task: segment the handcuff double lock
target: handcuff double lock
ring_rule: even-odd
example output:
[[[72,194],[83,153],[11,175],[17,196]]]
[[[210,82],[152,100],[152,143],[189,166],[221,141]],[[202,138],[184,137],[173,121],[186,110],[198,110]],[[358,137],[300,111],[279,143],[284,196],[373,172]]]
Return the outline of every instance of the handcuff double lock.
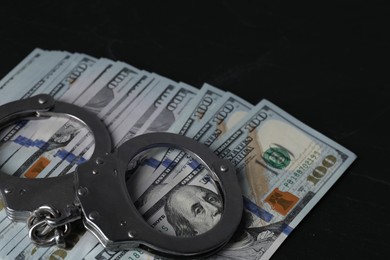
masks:
[[[59,177],[29,179],[12,176],[0,171],[0,192],[5,205],[7,216],[14,221],[27,221],[30,239],[39,246],[56,245],[64,248],[66,235],[71,232],[71,223],[81,219],[86,229],[93,233],[104,247],[111,251],[128,250],[139,247],[157,254],[174,258],[199,258],[211,255],[222,248],[230,239],[239,225],[243,208],[242,197],[234,166],[228,161],[220,158],[204,145],[192,139],[177,134],[161,132],[139,135],[127,141],[113,151],[110,134],[102,121],[94,114],[80,107],[67,103],[56,101],[50,95],[42,94],[30,98],[5,104],[0,107],[0,130],[22,119],[38,119],[58,115],[66,116],[80,121],[92,132],[95,139],[95,149],[89,160],[79,165],[74,172]],[[156,147],[176,148],[183,150],[201,162],[209,171],[223,198],[223,210],[219,222],[207,232],[191,237],[177,237],[164,234],[154,229],[144,220],[132,201],[125,181],[128,164],[141,153]]]

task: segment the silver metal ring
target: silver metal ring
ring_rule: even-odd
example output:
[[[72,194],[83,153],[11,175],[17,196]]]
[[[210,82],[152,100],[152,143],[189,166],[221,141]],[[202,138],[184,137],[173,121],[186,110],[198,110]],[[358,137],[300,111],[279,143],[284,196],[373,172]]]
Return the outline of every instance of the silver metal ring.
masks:
[[[50,246],[55,244],[55,237],[53,236],[48,236],[49,233],[53,231],[53,229],[49,230],[49,231],[42,235],[40,231],[38,230],[43,229],[44,229],[48,227],[46,221],[42,220],[37,222],[29,227],[29,236],[33,243],[40,246]]]
[[[169,133],[151,133],[135,137],[121,145],[115,152],[111,153],[112,145],[108,130],[98,117],[82,108],[69,104],[55,101],[48,95],[39,95],[28,99],[12,102],[1,106],[0,115],[0,129],[22,118],[34,118],[56,114],[61,114],[76,118],[85,124],[95,136],[95,149],[90,159],[77,167],[75,173],[57,177],[40,179],[25,179],[13,176],[0,172],[0,192],[5,204],[8,217],[16,221],[25,220],[37,209],[29,221],[30,235],[38,245],[52,244],[63,245],[63,236],[70,232],[69,224],[61,218],[69,216],[69,205],[81,206],[84,216],[84,224],[99,240],[107,248],[113,250],[131,249],[140,246],[161,255],[180,258],[196,258],[205,257],[222,248],[229,240],[237,228],[241,219],[243,204],[241,192],[233,165],[228,161],[219,158],[205,146],[187,137]],[[146,150],[155,147],[165,147],[183,149],[196,157],[212,172],[213,178],[218,185],[224,201],[224,209],[218,223],[208,231],[193,237],[180,237],[168,236],[153,229],[140,215],[134,205],[127,190],[125,177],[128,164],[135,157]],[[50,225],[53,220],[56,224],[58,219],[59,223],[66,223],[61,227]],[[48,213],[44,219],[39,219]]]
[[[29,237],[33,243],[39,246],[49,246],[56,245],[63,248],[65,245],[64,237],[70,233],[70,227],[68,223],[60,227],[53,228],[49,226],[47,222],[43,219],[35,223],[29,222]],[[41,229],[45,230],[45,232],[40,232]]]
[[[213,253],[227,243],[237,228],[241,219],[243,204],[241,190],[238,183],[234,166],[229,161],[220,159],[212,151],[202,144],[186,137],[170,133],[150,133],[135,137],[120,146],[115,154],[102,158],[104,163],[97,165],[91,161],[79,166],[77,176],[80,187],[84,192],[79,192],[78,196],[85,217],[84,222],[85,226],[94,233],[103,245],[111,250],[117,250],[130,249],[137,246],[145,247],[160,254],[166,255],[170,257],[204,257]],[[218,223],[207,232],[191,237],[178,237],[166,235],[154,229],[144,220],[135,207],[131,199],[126,186],[125,176],[128,163],[139,154],[154,147],[165,147],[182,149],[193,155],[214,173],[213,178],[219,185],[224,201],[224,210]],[[92,174],[93,170],[103,174]]]
[[[26,220],[33,211],[43,205],[47,205],[60,211],[75,201],[74,186],[74,174],[69,174],[52,178],[32,179],[21,178],[10,175],[0,171],[0,193],[6,206],[6,211],[9,218],[16,221],[21,221]],[[55,101],[50,95],[42,94],[27,99],[11,102],[1,106],[0,115],[0,130],[20,119],[39,119],[39,117],[48,116],[59,114],[71,117],[77,119],[88,127],[98,141],[95,145],[95,149],[92,158],[101,156],[111,152],[112,147],[111,140],[108,130],[98,117],[90,112],[80,107],[71,104]]]

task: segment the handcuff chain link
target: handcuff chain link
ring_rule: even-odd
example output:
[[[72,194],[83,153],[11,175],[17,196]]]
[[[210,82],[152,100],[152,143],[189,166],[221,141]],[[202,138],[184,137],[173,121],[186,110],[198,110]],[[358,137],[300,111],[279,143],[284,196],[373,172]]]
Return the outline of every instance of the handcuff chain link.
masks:
[[[27,220],[27,224],[29,231],[29,236],[32,241],[36,244],[40,246],[47,246],[56,245],[61,248],[65,248],[66,245],[64,237],[69,234],[70,230],[70,223],[76,220],[81,218],[80,211],[73,207],[69,210],[69,208],[65,217],[60,215],[59,211],[49,206],[41,206],[32,213]]]

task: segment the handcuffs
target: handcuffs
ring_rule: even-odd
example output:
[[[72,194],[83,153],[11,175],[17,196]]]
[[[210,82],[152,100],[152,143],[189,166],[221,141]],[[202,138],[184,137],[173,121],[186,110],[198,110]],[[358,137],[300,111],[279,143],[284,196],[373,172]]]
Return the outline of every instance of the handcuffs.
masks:
[[[104,247],[111,251],[128,250],[138,247],[166,257],[177,258],[202,258],[213,254],[222,248],[230,239],[240,223],[243,209],[243,201],[234,166],[228,161],[217,157],[209,148],[190,138],[171,133],[150,133],[137,136],[127,141],[113,151],[110,134],[102,121],[94,114],[80,107],[67,103],[56,101],[50,95],[42,94],[27,99],[11,102],[0,106],[0,130],[22,119],[37,119],[58,114],[80,120],[92,132],[95,139],[95,149],[90,159],[78,166],[74,172],[58,177],[34,179],[19,178],[0,171],[0,190],[8,218],[14,221],[27,221],[30,237],[34,243],[40,246],[56,244],[64,248],[66,235],[71,232],[71,223],[81,219],[86,229],[93,233]],[[210,172],[223,198],[223,210],[219,222],[207,232],[191,237],[177,237],[164,234],[152,228],[142,217],[131,200],[125,181],[128,164],[139,154],[154,147],[165,147],[182,149],[198,159]]]

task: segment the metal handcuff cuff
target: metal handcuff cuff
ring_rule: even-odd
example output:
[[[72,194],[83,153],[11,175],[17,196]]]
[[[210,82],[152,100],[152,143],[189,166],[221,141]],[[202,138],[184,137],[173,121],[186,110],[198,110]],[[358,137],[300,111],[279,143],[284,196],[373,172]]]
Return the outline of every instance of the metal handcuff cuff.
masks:
[[[65,246],[64,236],[70,232],[70,224],[81,219],[85,227],[95,235],[103,246],[112,251],[127,250],[138,247],[160,255],[175,258],[201,258],[211,255],[222,248],[230,239],[239,225],[243,207],[241,192],[233,166],[229,161],[221,159],[205,146],[187,137],[170,133],[149,133],[132,138],[113,151],[110,134],[101,120],[94,114],[80,107],[67,103],[56,101],[49,95],[42,94],[27,99],[11,102],[0,106],[0,128],[3,129],[21,119],[38,119],[55,115],[67,116],[81,121],[92,133],[95,139],[95,149],[90,159],[76,168],[75,172],[58,177],[34,179],[20,178],[0,172],[0,189],[8,217],[14,221],[27,221],[30,238],[38,245],[52,245]],[[154,229],[144,220],[132,201],[125,183],[125,177],[129,162],[145,151],[157,147],[165,147],[182,149],[198,159],[210,172],[223,198],[223,210],[219,222],[207,232],[192,237],[177,237],[164,234]]]

